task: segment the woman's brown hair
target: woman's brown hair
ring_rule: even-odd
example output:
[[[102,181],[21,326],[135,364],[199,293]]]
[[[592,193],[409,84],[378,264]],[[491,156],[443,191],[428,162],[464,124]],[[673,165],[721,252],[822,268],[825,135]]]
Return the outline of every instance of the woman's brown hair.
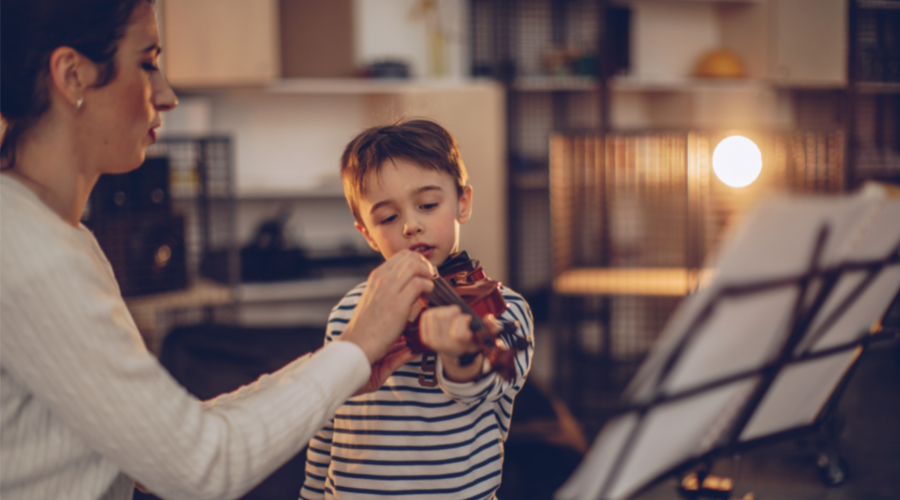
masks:
[[[103,87],[116,77],[115,56],[119,41],[124,35],[135,8],[142,0],[3,0],[0,4],[0,112],[5,123],[5,132],[0,149],[0,168],[7,169],[15,165],[16,148],[24,133],[33,127],[50,106],[48,80],[50,55],[59,47],[70,46],[98,65],[100,70],[95,87]]]

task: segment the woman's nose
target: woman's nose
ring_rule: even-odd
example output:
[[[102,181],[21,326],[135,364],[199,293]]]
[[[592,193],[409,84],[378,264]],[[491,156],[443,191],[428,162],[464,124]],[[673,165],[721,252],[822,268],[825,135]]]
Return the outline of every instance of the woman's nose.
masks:
[[[169,111],[175,108],[178,104],[178,100],[174,91],[161,71],[156,73],[158,74],[158,79],[155,86],[154,99],[154,105],[158,111]]]

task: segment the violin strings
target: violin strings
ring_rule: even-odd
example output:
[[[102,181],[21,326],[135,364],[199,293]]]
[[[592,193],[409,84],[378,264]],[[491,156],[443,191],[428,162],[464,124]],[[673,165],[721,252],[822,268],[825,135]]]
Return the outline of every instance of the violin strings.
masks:
[[[473,330],[478,331],[483,330],[485,326],[479,317],[471,308],[453,289],[444,279],[440,278],[434,279],[435,287],[431,295],[432,301],[436,298],[440,299],[440,305],[458,305],[462,308],[464,312],[472,316],[471,326]]]

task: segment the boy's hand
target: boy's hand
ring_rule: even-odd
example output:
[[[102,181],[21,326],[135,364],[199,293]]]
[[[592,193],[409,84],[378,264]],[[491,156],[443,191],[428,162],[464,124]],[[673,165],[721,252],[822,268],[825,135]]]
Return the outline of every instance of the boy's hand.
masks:
[[[406,342],[402,339],[398,339],[388,350],[384,357],[372,364],[371,369],[370,380],[353,395],[356,396],[376,391],[381,387],[389,376],[401,366],[410,361],[416,357],[406,345]]]
[[[340,340],[356,343],[363,351],[372,365],[381,360],[403,331],[413,303],[422,295],[430,293],[433,288],[433,267],[421,254],[407,250],[402,250],[376,269],[370,274],[364,291],[347,327],[341,335]]]
[[[474,340],[474,335],[470,328],[471,316],[464,314],[458,306],[454,306],[433,307],[424,311],[420,319],[420,335],[423,343],[440,355],[444,370],[444,376],[448,379],[455,382],[467,382],[475,379],[482,374],[483,357],[479,354],[471,364],[464,366],[459,365],[459,356],[477,351],[478,347]],[[503,327],[491,314],[482,318],[486,326],[495,334],[501,332]]]

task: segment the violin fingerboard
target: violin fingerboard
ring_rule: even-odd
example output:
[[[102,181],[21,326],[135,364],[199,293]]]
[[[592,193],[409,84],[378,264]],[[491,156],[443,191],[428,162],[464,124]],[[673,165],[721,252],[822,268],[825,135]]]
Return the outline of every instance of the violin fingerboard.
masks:
[[[469,315],[473,318],[470,325],[473,332],[483,331],[485,326],[478,314],[469,306],[443,278],[438,277],[433,280],[435,285],[433,290],[429,296],[429,300],[436,305],[456,305],[460,306],[463,312]]]

